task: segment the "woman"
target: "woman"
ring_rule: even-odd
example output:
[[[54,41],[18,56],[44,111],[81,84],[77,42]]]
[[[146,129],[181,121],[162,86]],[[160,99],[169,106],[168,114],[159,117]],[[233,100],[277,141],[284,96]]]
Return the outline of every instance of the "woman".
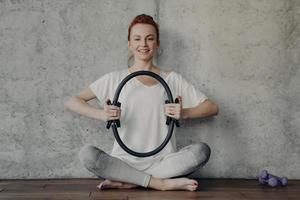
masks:
[[[123,124],[118,133],[126,145],[137,152],[149,152],[161,144],[167,132],[167,126],[165,125],[166,115],[176,119],[198,118],[212,116],[218,114],[218,106],[198,91],[181,76],[173,71],[163,71],[152,63],[153,58],[160,44],[158,26],[151,16],[143,14],[136,17],[129,26],[128,33],[128,48],[133,53],[134,63],[127,69],[111,72],[101,77],[84,90],[77,96],[73,97],[65,103],[65,107],[88,117],[104,121],[120,119]],[[81,149],[79,156],[82,164],[90,171],[100,178],[107,179],[96,186],[100,189],[109,188],[132,188],[140,186],[160,190],[182,190],[195,191],[199,183],[195,180],[183,177],[202,167],[208,161],[210,154],[210,148],[204,143],[192,144],[176,152],[175,135],[164,149],[156,155],[145,158],[141,158],[130,155],[123,150],[115,141],[112,152],[110,155],[91,145],[87,145]],[[160,75],[168,84],[173,94],[179,98],[179,104],[163,104],[167,98],[163,86],[154,79],[147,76],[136,76],[123,87],[119,100],[122,104],[121,108],[105,103],[113,97],[118,84],[129,74],[141,70],[150,71]],[[87,102],[95,98],[104,106],[103,110],[92,107]]]

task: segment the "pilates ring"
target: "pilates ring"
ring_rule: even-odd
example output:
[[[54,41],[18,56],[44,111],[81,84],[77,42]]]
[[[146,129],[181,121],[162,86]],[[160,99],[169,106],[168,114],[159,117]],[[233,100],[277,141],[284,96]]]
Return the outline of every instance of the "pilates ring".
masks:
[[[107,123],[106,127],[108,130],[111,126],[116,140],[123,150],[132,155],[138,157],[148,157],[156,154],[159,152],[166,146],[170,139],[173,133],[174,127],[174,123],[178,128],[179,126],[179,122],[175,119],[168,116],[167,115],[166,125],[168,125],[168,132],[166,137],[162,143],[155,149],[151,151],[147,152],[142,152],[144,153],[134,151],[126,146],[121,139],[118,132],[117,128],[121,126],[120,121],[121,120],[109,120]],[[109,100],[106,103],[109,105],[114,105],[120,107],[121,107],[121,103],[119,102],[118,101],[120,93],[125,84],[131,79],[137,76],[145,75],[150,76],[154,78],[160,82],[163,86],[164,87],[167,94],[168,100],[165,101],[166,105],[168,103],[179,103],[179,101],[176,97],[175,102],[173,102],[173,97],[171,91],[169,87],[162,77],[152,72],[148,71],[137,71],[130,74],[122,80],[117,89],[114,96],[113,103]]]

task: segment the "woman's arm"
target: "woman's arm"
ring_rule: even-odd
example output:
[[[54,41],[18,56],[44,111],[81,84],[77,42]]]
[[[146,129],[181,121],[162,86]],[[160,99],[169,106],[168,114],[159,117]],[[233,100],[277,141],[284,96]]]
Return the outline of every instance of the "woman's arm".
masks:
[[[212,101],[208,99],[203,102],[198,104],[198,106],[190,108],[186,108],[182,109],[182,114],[181,118],[185,119],[196,118],[208,117],[213,116],[218,114],[219,110],[218,106]]]
[[[91,90],[92,89],[86,88],[88,89],[83,90],[80,94],[71,98],[64,103],[65,108],[80,114],[91,118],[100,120],[105,121],[105,119],[104,110],[98,109],[95,108],[88,104],[87,102],[97,97],[95,95]]]

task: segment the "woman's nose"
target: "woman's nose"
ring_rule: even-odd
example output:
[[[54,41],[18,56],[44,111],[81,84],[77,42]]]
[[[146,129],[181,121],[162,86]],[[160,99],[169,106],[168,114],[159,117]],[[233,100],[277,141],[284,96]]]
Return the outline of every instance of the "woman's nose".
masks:
[[[143,41],[142,39],[142,44],[143,46],[147,46],[147,40],[145,38]]]

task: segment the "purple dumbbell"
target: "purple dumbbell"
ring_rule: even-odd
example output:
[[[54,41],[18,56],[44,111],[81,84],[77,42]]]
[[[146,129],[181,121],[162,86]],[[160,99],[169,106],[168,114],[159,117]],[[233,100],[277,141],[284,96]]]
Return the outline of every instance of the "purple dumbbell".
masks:
[[[275,187],[280,185],[281,186],[287,186],[288,182],[288,179],[285,177],[278,177],[267,172],[269,171],[265,170],[262,170],[262,171],[259,177],[259,182],[262,184],[266,184],[272,187]]]

